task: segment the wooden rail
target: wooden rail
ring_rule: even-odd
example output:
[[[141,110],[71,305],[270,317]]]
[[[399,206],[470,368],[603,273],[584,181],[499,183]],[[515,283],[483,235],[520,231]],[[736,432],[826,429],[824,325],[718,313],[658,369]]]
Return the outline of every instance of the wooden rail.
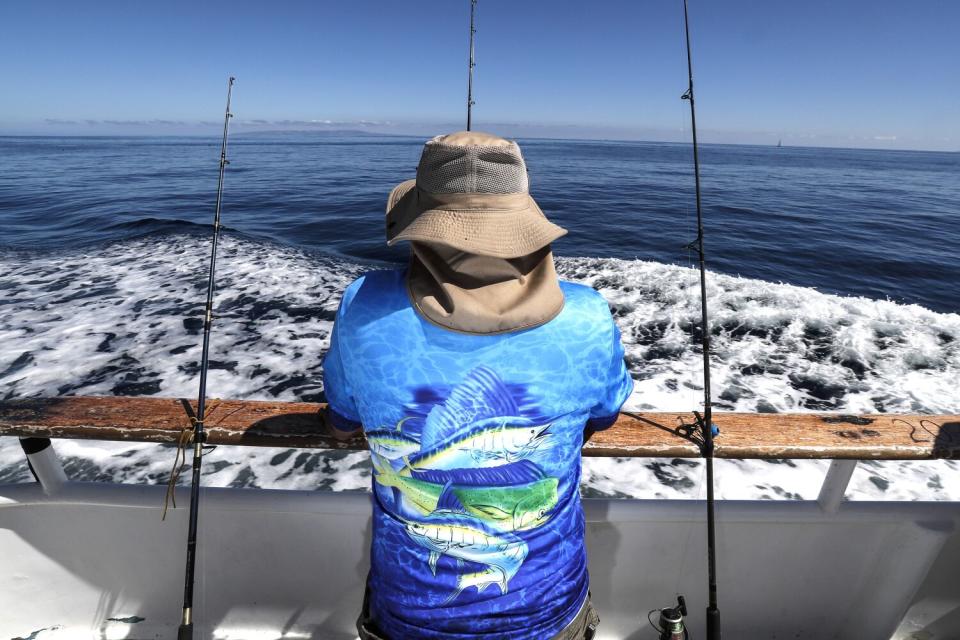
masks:
[[[715,442],[717,458],[771,458],[880,459],[912,460],[960,457],[960,415],[923,415],[757,414],[715,413],[714,421],[721,431]],[[149,397],[62,397],[0,401],[0,435],[15,436],[175,443],[182,429],[189,426],[193,405],[186,400]],[[327,434],[318,417],[321,404],[309,403],[213,400],[206,422],[208,444],[365,450],[366,444],[362,436],[339,442]],[[585,445],[582,454],[590,456],[665,457],[697,458],[701,454],[692,428],[693,414],[670,412],[622,413],[613,427],[594,434]]]

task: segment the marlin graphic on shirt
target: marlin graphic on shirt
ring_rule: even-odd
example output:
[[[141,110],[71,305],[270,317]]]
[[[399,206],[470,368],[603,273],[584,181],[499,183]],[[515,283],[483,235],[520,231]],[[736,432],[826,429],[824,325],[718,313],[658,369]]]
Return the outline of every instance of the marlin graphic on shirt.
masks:
[[[456,559],[458,568],[466,562],[481,566],[482,570],[458,574],[456,590],[447,598],[447,603],[472,586],[480,592],[495,584],[504,595],[530,551],[527,544],[517,533],[541,527],[550,517],[557,502],[558,478],[548,477],[534,460],[550,440],[552,422],[521,410],[516,393],[491,369],[479,366],[468,373],[442,400],[436,392],[424,394],[438,399],[420,419],[403,424],[417,414],[402,419],[395,429],[382,429],[368,432],[377,486],[392,490],[395,510],[409,538],[429,552],[425,562],[435,576],[441,556]]]
[[[522,459],[530,455],[549,435],[548,429],[550,424],[534,424],[529,420],[518,417],[490,418],[473,426],[465,432],[438,444],[433,448],[419,453],[410,457],[407,461],[409,469],[449,469],[496,466]]]

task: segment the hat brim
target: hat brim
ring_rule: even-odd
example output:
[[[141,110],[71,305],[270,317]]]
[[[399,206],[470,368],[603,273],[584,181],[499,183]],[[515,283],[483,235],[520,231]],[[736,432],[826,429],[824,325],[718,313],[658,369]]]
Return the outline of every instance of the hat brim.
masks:
[[[503,258],[515,258],[530,254],[566,234],[567,230],[549,221],[529,194],[427,194],[416,188],[416,180],[409,180],[395,187],[388,198],[386,221],[387,244],[392,246],[401,241],[419,241],[440,243],[473,254]]]

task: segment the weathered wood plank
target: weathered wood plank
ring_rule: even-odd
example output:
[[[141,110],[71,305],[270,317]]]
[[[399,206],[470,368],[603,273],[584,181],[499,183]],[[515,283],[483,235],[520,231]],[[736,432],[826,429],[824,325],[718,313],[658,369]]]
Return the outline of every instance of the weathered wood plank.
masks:
[[[960,415],[904,415],[882,414],[855,416],[832,414],[755,414],[717,413],[714,419],[721,431],[716,440],[716,457],[725,458],[917,459],[960,458]],[[0,402],[0,435],[27,437],[70,438],[175,443],[183,428],[190,428],[193,401],[147,397],[61,397]],[[367,446],[361,436],[341,442],[327,435],[318,417],[322,405],[313,403],[212,400],[206,422],[209,444],[363,450]],[[623,413],[611,429],[594,434],[584,446],[584,456],[666,457],[699,457],[699,448],[690,428],[695,416],[686,412]]]

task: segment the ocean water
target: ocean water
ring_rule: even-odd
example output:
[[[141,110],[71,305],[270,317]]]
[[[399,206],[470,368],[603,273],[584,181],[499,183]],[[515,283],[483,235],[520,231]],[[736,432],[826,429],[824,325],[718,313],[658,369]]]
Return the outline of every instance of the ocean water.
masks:
[[[705,145],[702,151],[709,298],[715,349],[712,362],[714,402],[720,410],[960,413],[960,257],[960,154]],[[6,398],[46,395],[195,395],[219,141],[206,138],[0,138],[0,395]],[[219,257],[209,393],[215,397],[322,401],[321,362],[340,292],[360,272],[403,262],[406,252],[383,244],[383,206],[391,186],[413,176],[423,140],[418,138],[284,133],[232,137],[223,208],[225,234]],[[530,170],[531,191],[549,217],[571,231],[554,245],[561,277],[592,285],[606,296],[622,330],[635,389],[627,408],[671,411],[696,409],[701,400],[702,368],[695,336],[699,314],[698,279],[684,245],[695,237],[691,153],[689,145],[521,139]],[[204,484],[364,491],[371,481],[366,453],[219,447],[206,456]],[[704,495],[702,464],[694,460],[585,459],[582,489],[586,496],[695,497]],[[74,479],[165,483],[174,455],[170,446],[60,440],[54,446]],[[960,463],[938,462],[861,462],[850,488],[854,499],[960,499]],[[725,498],[809,499],[815,497],[827,463],[819,461],[718,461],[718,495]],[[0,483],[31,478],[15,438],[0,439]]]

